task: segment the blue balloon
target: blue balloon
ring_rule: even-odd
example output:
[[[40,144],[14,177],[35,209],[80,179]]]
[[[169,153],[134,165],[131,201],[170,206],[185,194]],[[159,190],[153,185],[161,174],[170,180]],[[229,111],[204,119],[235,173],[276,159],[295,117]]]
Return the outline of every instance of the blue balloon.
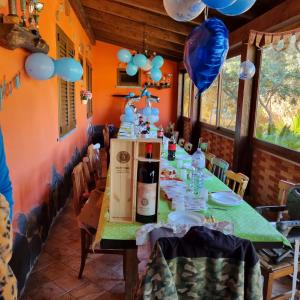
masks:
[[[125,122],[134,123],[135,121],[135,116],[133,115],[123,115],[122,121]]]
[[[151,115],[148,117],[148,121],[151,123],[155,123],[159,121],[159,117],[154,115]]]
[[[229,49],[228,30],[222,21],[216,18],[210,18],[205,21],[194,29],[189,35],[185,44],[184,55],[184,63],[185,67],[188,72],[190,77],[201,93],[208,88],[218,75],[226,58]]]
[[[201,1],[209,7],[215,9],[222,9],[227,7],[231,5],[237,1],[238,0],[203,0]]]
[[[117,54],[119,61],[126,63],[129,63],[131,61],[132,57],[132,56],[129,50],[125,49],[120,49],[122,50],[119,50]]]
[[[52,77],[55,72],[55,68],[53,60],[47,55],[42,53],[33,53],[27,57],[25,64],[25,68],[28,75],[32,78],[38,80],[46,80]]]
[[[134,115],[134,111],[132,107],[126,107],[125,110],[125,115]]]
[[[251,61],[247,60],[243,62],[242,62],[240,67],[240,71],[239,78],[243,80],[251,79],[254,75],[256,70],[255,66]]]
[[[254,4],[257,1],[255,0],[238,0],[231,5],[227,7],[222,9],[218,9],[219,12],[225,15],[230,16],[236,16],[241,14],[245,12],[251,8]]]
[[[145,107],[143,110],[143,114],[146,116],[150,116],[152,112],[151,108],[149,107]]]
[[[152,108],[152,115],[157,116],[159,115],[159,109],[157,108]]]
[[[128,96],[130,97],[134,97],[135,95],[135,93],[131,92],[129,92]]]
[[[129,76],[133,76],[136,75],[137,71],[138,71],[138,67],[134,64],[130,62],[131,63],[128,63],[126,68],[126,72]]]
[[[163,65],[164,64],[164,60],[162,56],[158,55],[156,56],[152,59],[152,67],[155,68],[161,68]]]
[[[147,97],[151,97],[151,93],[148,91],[147,90],[146,95]]]
[[[159,69],[155,67],[156,68],[152,68],[151,73],[151,78],[156,82],[160,80],[162,76],[162,72],[159,70],[161,69]]]
[[[80,80],[81,80],[83,73],[83,69],[79,61],[77,61],[74,59],[69,57],[67,57],[59,59],[54,62],[55,68],[55,73],[59,76],[64,80],[68,82],[74,82]]]
[[[147,62],[147,59],[145,55],[141,54],[136,54],[133,58],[133,62],[136,66],[141,67],[141,68],[145,66]]]

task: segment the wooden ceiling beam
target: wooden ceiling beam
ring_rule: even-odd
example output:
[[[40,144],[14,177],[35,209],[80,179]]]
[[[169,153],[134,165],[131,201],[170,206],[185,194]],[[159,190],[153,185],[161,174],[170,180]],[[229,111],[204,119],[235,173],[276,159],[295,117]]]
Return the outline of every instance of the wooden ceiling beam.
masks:
[[[186,36],[191,32],[194,26],[184,23],[180,23],[166,16],[163,16],[140,9],[125,5],[115,2],[107,0],[100,0],[102,1],[94,0],[81,0],[83,5],[84,6],[95,10],[124,18],[135,21],[140,23],[145,24],[162,29]]]
[[[265,13],[261,15],[252,21],[241,27],[230,34],[230,47],[233,48],[238,46],[241,44],[242,40],[247,41],[249,36],[250,30],[265,31],[274,32],[281,29],[280,28],[288,27],[300,21],[300,0],[286,0],[272,9]]]
[[[156,38],[146,40],[144,44],[143,39],[143,32],[140,32],[136,30],[130,29],[130,28],[125,31],[119,30],[119,29],[118,25],[113,26],[98,21],[92,24],[94,24],[94,30],[99,32],[100,31],[110,34],[110,39],[113,40],[115,36],[115,35],[120,37],[121,35],[123,39],[131,38],[130,39],[140,43],[146,49],[152,50],[156,47],[170,51],[176,52],[179,56],[183,54],[184,49],[183,45],[179,45],[171,43],[167,41]]]
[[[148,41],[154,38],[162,40],[183,46],[185,42],[186,36],[176,34],[176,33],[150,26],[147,25],[145,26],[142,24],[128,19],[117,16],[109,15],[111,14],[102,13],[92,9],[86,8],[87,16],[88,14],[90,22],[92,27],[97,26],[97,22],[105,23],[112,28],[114,28],[117,32],[121,31],[126,33],[126,31],[131,32],[131,34],[141,35],[140,39],[142,42],[143,38],[144,31],[145,29],[145,37]]]
[[[131,38],[124,37],[123,35],[114,34],[113,39],[111,34],[105,31],[100,29],[96,29],[95,31],[95,35],[97,40],[101,41],[122,47],[139,51],[143,51],[143,44],[139,41],[135,40]],[[161,55],[165,58],[170,59],[176,61],[181,61],[182,59],[182,54],[166,49],[161,48],[156,45],[150,50],[157,52],[156,53]]]
[[[80,1],[81,0],[69,0],[69,2],[73,9],[75,13],[87,35],[92,45],[93,44],[94,46],[95,42],[95,38],[93,30],[88,20],[84,9]]]

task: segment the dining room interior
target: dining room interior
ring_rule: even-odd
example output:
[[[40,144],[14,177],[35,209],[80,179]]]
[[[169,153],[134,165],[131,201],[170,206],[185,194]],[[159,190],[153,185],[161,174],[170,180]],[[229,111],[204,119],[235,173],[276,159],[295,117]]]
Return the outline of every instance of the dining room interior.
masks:
[[[299,285],[300,193],[300,0],[0,0],[0,270],[4,272],[0,285],[0,299],[242,299],[300,299]]]

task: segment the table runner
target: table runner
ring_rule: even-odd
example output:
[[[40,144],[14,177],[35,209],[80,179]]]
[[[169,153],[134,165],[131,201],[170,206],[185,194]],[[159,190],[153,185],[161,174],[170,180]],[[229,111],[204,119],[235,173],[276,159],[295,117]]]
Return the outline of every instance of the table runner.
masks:
[[[241,206],[231,207],[222,207],[225,210],[209,208],[203,214],[207,216],[212,216],[218,221],[228,221],[234,223],[234,235],[243,238],[251,240],[253,242],[280,242],[288,246],[290,245],[287,239],[280,233],[264,218],[259,214],[247,203],[243,200]],[[106,189],[101,210],[99,222],[94,244],[94,246],[99,243],[101,239],[118,240],[135,240],[135,231],[143,225],[139,223],[123,223],[109,222],[108,219],[109,197],[109,177],[108,177]],[[230,191],[229,187],[213,175],[210,178],[206,179],[204,184],[209,193],[221,191]],[[167,222],[168,215],[171,211],[170,206],[170,202],[161,197],[159,205],[159,215],[158,220],[161,222]],[[176,152],[187,159],[190,159],[189,155],[181,148],[179,146]],[[170,162],[170,165],[176,168],[176,161],[174,162]],[[221,207],[216,204],[211,204],[212,207]]]

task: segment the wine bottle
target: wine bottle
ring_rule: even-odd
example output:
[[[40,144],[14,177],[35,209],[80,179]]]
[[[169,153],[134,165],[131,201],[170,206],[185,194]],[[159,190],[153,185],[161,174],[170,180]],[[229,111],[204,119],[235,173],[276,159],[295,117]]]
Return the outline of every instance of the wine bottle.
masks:
[[[169,141],[168,146],[168,160],[171,161],[175,160],[176,150],[176,144],[174,136],[172,136]]]
[[[159,166],[159,162],[147,161],[138,161],[137,184],[137,202],[136,209],[137,207],[136,216],[136,221],[143,223],[153,223],[157,221],[158,182]],[[152,154],[153,143],[147,143],[145,157],[151,160]]]

